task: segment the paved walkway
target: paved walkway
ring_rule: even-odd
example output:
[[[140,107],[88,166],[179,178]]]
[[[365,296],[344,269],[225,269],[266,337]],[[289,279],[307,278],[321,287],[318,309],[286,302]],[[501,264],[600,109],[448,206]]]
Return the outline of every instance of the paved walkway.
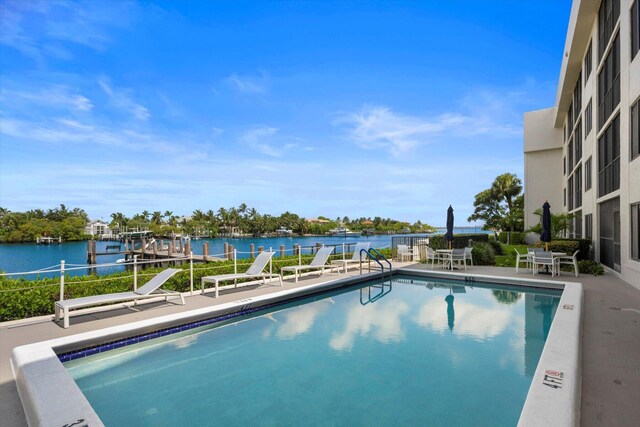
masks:
[[[581,416],[583,426],[635,426],[640,418],[640,290],[610,275],[595,277],[582,275],[578,278],[564,273],[559,280],[582,282],[584,287],[583,352],[583,374]],[[75,316],[71,318],[71,327],[66,330],[52,322],[52,315],[0,324],[0,425],[8,427],[27,426],[9,362],[11,350],[17,346],[169,314],[279,291],[283,288],[271,285],[246,288],[237,292],[223,292],[217,300],[212,294],[188,296],[186,306],[161,303],[139,304],[135,311],[131,308],[112,309],[108,311]],[[503,276],[516,276],[513,268],[475,267],[469,273]],[[288,281],[284,284],[288,288],[337,279],[337,275],[328,273],[322,277],[315,275],[306,277],[297,285]],[[409,264],[395,263],[394,268]],[[530,277],[522,272],[516,277]],[[416,265],[420,268],[428,268],[423,265]],[[349,274],[357,274],[355,269]]]

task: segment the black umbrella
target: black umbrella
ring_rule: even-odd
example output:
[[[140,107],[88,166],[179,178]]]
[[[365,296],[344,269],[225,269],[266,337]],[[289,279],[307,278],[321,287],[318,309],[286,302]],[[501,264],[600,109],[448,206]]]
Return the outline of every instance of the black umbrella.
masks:
[[[444,234],[445,239],[449,241],[449,249],[451,249],[451,241],[453,241],[454,237],[453,238],[454,218],[453,209],[450,205],[447,211],[447,218],[446,225],[447,231],[445,235]]]
[[[542,233],[540,236],[541,241],[545,242],[545,250],[549,251],[548,250],[548,244],[551,240],[551,219],[550,206],[548,202],[549,201],[545,201],[542,212]]]

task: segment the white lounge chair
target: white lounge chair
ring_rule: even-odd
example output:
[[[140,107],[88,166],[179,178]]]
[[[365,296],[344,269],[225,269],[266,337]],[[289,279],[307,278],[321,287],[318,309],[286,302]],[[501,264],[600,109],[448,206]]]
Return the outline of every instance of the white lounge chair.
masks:
[[[361,254],[361,250],[368,250],[370,246],[370,242],[358,242],[355,247],[354,251],[351,257],[339,260],[333,260],[332,263],[343,267],[343,271],[347,272],[348,265],[357,263],[358,265],[361,261],[361,256],[363,262],[365,259],[365,255]]]
[[[466,263],[467,257],[464,249],[458,248],[460,249],[453,249],[451,253],[451,266],[453,270],[453,263],[456,262],[458,263],[458,269],[462,263],[464,266],[465,272],[467,269],[467,265]]]
[[[201,277],[201,293],[204,294],[205,290],[205,283],[213,282],[215,286],[215,298],[218,298],[219,294],[219,282],[222,281],[253,278],[257,277],[262,278],[264,284],[266,284],[266,278],[278,277],[280,281],[280,286],[283,286],[282,280],[279,274],[268,273],[263,271],[275,253],[274,251],[269,252],[261,252],[255,259],[245,273],[235,273]]]
[[[311,270],[318,269],[322,270],[323,275],[325,268],[329,268],[331,270],[335,269],[340,275],[340,273],[338,265],[332,264],[327,265],[328,259],[334,249],[333,247],[323,247],[319,249],[311,263],[306,265],[288,266],[280,268],[284,278],[284,271],[293,271],[295,278],[295,282],[298,283],[298,278],[300,271],[305,270]]]
[[[450,261],[448,255],[440,254],[430,247],[426,247],[426,258],[427,264],[430,259],[432,265],[432,269],[434,269],[434,265],[437,261],[438,266],[442,263]]]
[[[464,248],[465,262],[465,270],[466,268],[466,260],[469,260],[471,264],[471,267],[473,267],[473,248],[471,247],[466,247]]]
[[[127,292],[107,294],[84,297],[59,301],[55,302],[55,320],[59,321],[62,314],[64,328],[69,328],[69,311],[74,309],[133,300],[135,305],[139,299],[144,299],[164,297],[167,302],[169,297],[179,297],[183,306],[185,302],[182,294],[178,292],[166,291],[159,288],[169,279],[182,270],[170,268],[162,271],[149,280],[144,286],[132,292]]]

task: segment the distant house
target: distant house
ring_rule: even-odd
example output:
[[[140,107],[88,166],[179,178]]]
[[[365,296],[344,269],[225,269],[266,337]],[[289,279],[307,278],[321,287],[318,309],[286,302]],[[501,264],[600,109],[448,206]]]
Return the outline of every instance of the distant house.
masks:
[[[108,235],[113,234],[107,223],[101,220],[93,220],[86,224],[85,229],[85,234],[93,236],[97,236]]]
[[[309,223],[314,224],[322,224],[331,222],[329,220],[321,219],[310,218],[310,219],[305,220]]]

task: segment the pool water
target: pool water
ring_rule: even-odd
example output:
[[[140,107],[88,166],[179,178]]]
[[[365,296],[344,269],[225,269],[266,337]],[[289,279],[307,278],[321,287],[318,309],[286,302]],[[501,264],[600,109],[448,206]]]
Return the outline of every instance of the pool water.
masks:
[[[221,326],[177,334],[64,363],[66,367],[106,426],[161,425],[351,425],[510,426],[516,425],[560,298],[561,292],[507,287],[469,287],[459,283],[396,275],[392,280],[371,282],[359,289],[352,288],[278,308],[268,313]]]

